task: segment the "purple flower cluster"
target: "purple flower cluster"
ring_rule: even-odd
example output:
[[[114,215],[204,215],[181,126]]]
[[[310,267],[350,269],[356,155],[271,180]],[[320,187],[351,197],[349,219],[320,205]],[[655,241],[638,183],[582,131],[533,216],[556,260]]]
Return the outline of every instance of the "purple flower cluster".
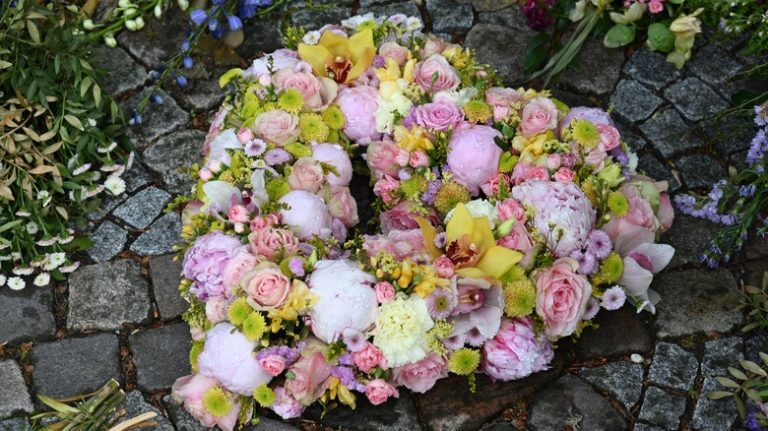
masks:
[[[285,360],[285,364],[286,368],[291,366],[297,361],[300,355],[301,347],[298,346],[293,348],[286,346],[272,346],[261,350],[257,353],[256,358],[259,361],[268,357],[272,355],[282,356]]]
[[[359,392],[364,393],[366,389],[366,386],[356,380],[355,375],[353,368],[346,366],[341,365],[332,367],[331,371],[331,375],[338,378],[342,384],[351,390]]]

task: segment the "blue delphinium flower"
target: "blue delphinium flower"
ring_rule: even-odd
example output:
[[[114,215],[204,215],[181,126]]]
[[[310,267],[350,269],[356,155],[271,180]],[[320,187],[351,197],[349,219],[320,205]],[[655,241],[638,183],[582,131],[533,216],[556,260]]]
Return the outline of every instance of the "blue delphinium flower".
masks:
[[[201,9],[193,10],[190,14],[190,18],[193,23],[198,26],[202,25],[206,20],[208,17],[207,12]]]
[[[184,68],[189,69],[193,67],[194,62],[192,58],[188,56],[185,56],[182,61],[183,65]]]
[[[230,31],[237,31],[243,28],[243,24],[241,20],[238,16],[232,15],[228,15],[227,18],[227,24],[229,28]]]
[[[188,85],[188,83],[187,78],[183,75],[177,75],[176,78],[177,84],[182,87],[184,87]]]

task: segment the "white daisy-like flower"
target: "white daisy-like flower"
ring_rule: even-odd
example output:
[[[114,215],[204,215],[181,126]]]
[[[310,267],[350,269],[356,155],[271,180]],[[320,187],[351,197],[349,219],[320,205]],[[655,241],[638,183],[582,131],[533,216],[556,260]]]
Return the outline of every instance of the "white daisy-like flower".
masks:
[[[0,255],[0,261],[9,261],[13,258],[12,257],[11,255]]]
[[[46,272],[45,272],[38,274],[33,281],[34,286],[42,287],[48,285],[50,281],[50,274]]]
[[[11,271],[16,275],[23,276],[30,275],[34,273],[34,268],[30,267],[16,267]]]
[[[4,274],[0,274],[0,286],[2,286],[6,284],[7,278]]]
[[[20,210],[15,213],[16,216],[23,217],[28,217],[32,214],[26,211],[22,211]]]
[[[97,195],[103,191],[104,191],[105,187],[104,185],[100,185],[93,189],[87,190],[83,193],[86,198],[91,198]]]
[[[83,165],[82,165],[76,169],[72,172],[72,175],[76,176],[81,174],[87,171],[91,168],[91,163],[87,163]]]
[[[129,153],[128,159],[125,166],[126,168],[126,170],[130,170],[133,164],[135,156],[135,154],[133,151]]]
[[[423,27],[423,23],[421,19],[416,17],[408,17],[405,21],[405,26],[408,31],[415,31],[419,30]]]
[[[12,252],[11,255],[12,259],[15,261],[21,260],[21,253],[19,252]]]
[[[7,284],[10,289],[15,290],[22,290],[26,285],[24,281],[24,280],[19,277],[11,277],[7,280]]]
[[[308,45],[317,45],[319,42],[321,35],[320,31],[314,30],[316,31],[311,31],[306,33],[302,39],[303,42]]]
[[[39,228],[38,224],[32,221],[31,221],[26,224],[26,230],[28,234],[33,235],[34,235],[39,232]]]
[[[112,195],[117,196],[123,193],[126,189],[126,185],[125,181],[121,178],[117,177],[110,177],[105,181],[104,185],[106,188]]]
[[[75,270],[79,268],[80,264],[80,262],[75,262],[69,265],[60,267],[59,270],[62,273],[70,273],[75,271]]]
[[[54,244],[57,242],[57,238],[53,237],[55,238],[42,239],[36,242],[36,245],[41,246],[49,246]]]
[[[376,20],[372,11],[368,13],[354,16],[347,19],[341,21],[342,26],[352,30],[356,30],[361,25],[366,22],[375,22]]]
[[[44,270],[49,271],[53,270],[64,264],[66,261],[66,256],[64,252],[56,252],[58,253],[53,253],[47,256],[48,258],[47,263],[43,267]]]

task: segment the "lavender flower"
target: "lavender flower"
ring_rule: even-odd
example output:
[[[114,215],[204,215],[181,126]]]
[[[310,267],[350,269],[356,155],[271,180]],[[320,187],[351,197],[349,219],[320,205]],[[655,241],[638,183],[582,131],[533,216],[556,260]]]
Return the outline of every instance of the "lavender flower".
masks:
[[[598,229],[594,229],[588,234],[587,241],[587,251],[595,256],[599,260],[605,259],[610,253],[613,247],[610,238],[606,232]]]
[[[583,318],[585,320],[590,320],[594,318],[597,314],[599,312],[600,306],[597,300],[593,296],[587,304]]]
[[[285,163],[291,160],[291,155],[287,151],[280,148],[276,148],[266,152],[264,159],[268,165],[272,166],[280,164]]]
[[[602,307],[609,311],[616,310],[622,307],[626,300],[626,294],[623,289],[619,286],[613,286],[605,291],[603,295],[602,302]]]
[[[457,304],[458,302],[458,296],[448,289],[438,288],[425,299],[430,316],[434,319],[438,320],[447,319]]]

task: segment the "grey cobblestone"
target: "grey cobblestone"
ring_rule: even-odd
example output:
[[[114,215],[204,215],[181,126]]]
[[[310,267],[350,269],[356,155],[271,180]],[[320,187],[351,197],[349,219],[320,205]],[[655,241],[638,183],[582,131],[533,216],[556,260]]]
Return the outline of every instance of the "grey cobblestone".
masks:
[[[667,89],[664,93],[665,97],[689,120],[694,121],[700,121],[716,113],[724,110],[728,107],[729,103],[703,82],[699,79],[694,77],[693,76],[674,84]]]
[[[632,408],[639,400],[641,395],[643,382],[643,366],[629,361],[619,361],[606,364],[599,367],[588,369],[584,369],[580,371],[580,376],[600,388],[613,394],[624,406],[628,410]]]
[[[130,248],[131,251],[142,256],[150,256],[166,254],[173,251],[173,246],[181,241],[181,221],[180,216],[176,213],[168,213],[153,223],[149,230],[138,237],[133,243]]]
[[[420,17],[421,16],[417,6],[413,1],[407,1],[403,2],[388,2],[385,4],[376,4],[361,7],[360,13],[367,13],[371,12],[376,16],[389,16],[400,13],[410,16]]]
[[[110,221],[104,221],[94,233],[92,237],[93,245],[88,251],[89,256],[97,263],[106,262],[121,252],[127,240],[127,232],[115,224]]]
[[[166,319],[171,319],[179,316],[185,311],[188,305],[180,296],[178,288],[181,277],[181,261],[173,261],[174,255],[153,256],[150,260],[150,274],[153,286],[155,300],[158,306],[161,318]]]
[[[467,4],[462,4],[448,0],[426,0],[426,7],[432,19],[432,27],[434,32],[451,34],[458,33],[465,33],[472,27],[474,16],[472,6]]]
[[[660,426],[664,429],[669,430],[677,430],[681,418],[685,412],[686,404],[686,400],[680,397],[671,395],[656,387],[649,387],[646,391],[645,398],[638,418]]]
[[[115,75],[119,75],[120,79],[108,79],[103,81],[104,89],[106,93],[116,96],[138,89],[147,82],[148,76],[145,68],[136,62],[126,51],[119,47],[113,48],[109,48],[104,45],[95,49],[93,53],[94,66],[103,70],[107,73]]]
[[[716,44],[710,44],[701,49],[688,64],[687,69],[694,75],[700,78],[704,81],[712,85],[718,85],[734,77],[743,67],[737,60]]]
[[[122,406],[127,411],[127,417],[134,417],[145,413],[152,412],[158,415],[151,419],[151,421],[156,423],[156,426],[151,427],[131,428],[137,431],[176,431],[173,426],[170,420],[165,417],[161,412],[144,400],[142,394],[138,391],[134,390],[126,394],[126,399]]]
[[[191,342],[189,328],[186,323],[175,323],[162,327],[140,331],[130,336],[129,341],[133,355],[133,361],[137,368],[137,380],[139,389],[148,392],[153,392],[170,388],[177,378],[190,374],[188,353]]]
[[[148,227],[156,217],[160,214],[171,197],[169,193],[155,187],[150,187],[139,192],[135,195],[129,198],[119,207],[113,211],[113,215],[125,222],[138,229],[144,229]]]
[[[649,371],[648,380],[653,383],[662,386],[682,391],[686,391],[692,388],[699,369],[699,364],[694,354],[685,350],[678,346],[671,343],[661,342],[657,344],[652,364]]]
[[[686,124],[674,109],[667,109],[662,112],[658,112],[652,117],[639,127],[639,128],[661,153],[664,157],[669,158],[683,151],[699,147],[702,145],[699,139],[692,135],[692,130]]]
[[[477,51],[477,60],[481,63],[489,64],[496,68],[499,77],[508,85],[522,81],[525,77],[523,73],[523,57],[509,57],[508,52],[510,46],[526,46],[532,37],[531,33],[518,31],[520,23],[509,23],[505,26],[490,24],[477,24],[471,29],[466,38],[466,46]]]
[[[31,286],[19,291],[15,291],[5,288],[0,289],[0,341],[1,346],[4,342],[15,343],[33,340],[44,340],[53,338],[55,331],[55,323],[52,311],[53,303],[53,296],[50,288],[39,288]]]
[[[157,90],[147,89],[131,98],[124,105],[125,112],[129,112],[134,109],[147,94],[153,92],[163,98],[163,105],[151,105],[151,109],[143,113],[142,117],[143,121],[141,125],[132,126],[126,129],[130,142],[135,148],[142,149],[152,144],[157,138],[174,131],[182,129],[188,126],[189,122],[189,114],[180,108],[173,98],[163,91]],[[123,34],[132,32],[123,32]]]
[[[603,45],[602,39],[590,38],[584,45],[579,55],[579,63],[577,68],[567,70],[564,74],[562,81],[577,92],[595,94],[599,96],[610,94],[616,87],[625,58],[622,50],[606,49]]]
[[[644,49],[640,49],[628,60],[624,67],[624,72],[636,80],[656,90],[661,89],[682,75],[671,63],[667,62],[665,57],[661,54]]]
[[[610,98],[610,104],[614,108],[617,115],[628,122],[635,123],[645,120],[663,103],[662,99],[654,95],[652,91],[635,81],[631,80],[622,80],[617,86],[615,91]]]
[[[16,362],[12,360],[0,360],[0,418],[4,418],[16,413],[31,413],[34,409],[28,390],[25,384],[21,370]]]
[[[154,145],[147,149],[144,153],[144,160],[149,168],[161,176],[167,190],[176,194],[183,194],[189,192],[194,183],[185,169],[201,160],[201,150],[205,137],[205,133],[193,130],[187,130],[172,134],[162,138]]]
[[[726,177],[726,172],[719,162],[710,156],[698,155],[684,156],[677,163],[683,181],[688,188],[707,188],[712,186],[717,181]]]

